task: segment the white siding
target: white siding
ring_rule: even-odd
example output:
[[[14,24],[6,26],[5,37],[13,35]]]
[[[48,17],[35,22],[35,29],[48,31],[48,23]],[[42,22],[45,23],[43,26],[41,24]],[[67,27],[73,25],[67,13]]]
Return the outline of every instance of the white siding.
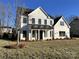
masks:
[[[59,31],[65,31],[66,34],[69,39],[70,37],[70,29],[63,19],[64,18],[60,18],[60,20],[55,24],[54,29],[54,39],[55,39],[59,38],[58,39],[62,38],[66,38],[66,36],[64,37],[59,36]],[[63,21],[64,22],[64,26],[62,26],[60,25],[60,21]]]
[[[52,36],[50,38],[50,31],[52,32],[53,30],[52,28],[52,30],[46,30],[47,34],[47,37],[44,37],[44,40],[51,39],[54,37]],[[51,32],[51,35],[53,34]],[[44,35],[45,35],[45,34],[44,33]]]
[[[35,24],[38,24],[38,19],[41,19],[41,25],[45,25],[44,22],[44,20],[47,20],[47,25],[51,26],[50,23],[50,19],[52,22],[52,26],[54,23],[53,19],[52,19],[47,15],[39,8],[38,8],[36,9],[28,15],[28,22],[27,20],[28,24],[26,23],[23,23],[23,18],[27,18],[27,16],[25,16],[21,15],[20,21],[20,25],[21,29],[20,38],[21,40],[25,40],[25,38],[23,36],[23,30],[25,30],[29,33],[27,35],[29,40],[34,40],[36,39],[32,37],[32,31],[31,30],[33,29],[29,29],[28,23],[29,24],[32,24],[32,18],[35,18]],[[51,29],[48,29],[47,32],[47,37],[44,37],[44,32],[43,35],[43,40],[50,39],[52,39],[52,37],[50,37],[50,33]],[[47,30],[45,29],[35,29],[38,30]]]
[[[26,33],[29,34],[28,24],[27,26],[28,21],[28,19],[27,19],[27,23],[24,23],[23,22],[23,18],[27,18],[27,17],[28,16],[21,15],[21,20],[20,18],[21,23],[19,24],[21,24],[20,28],[21,26],[20,38],[21,40],[25,40],[25,38],[23,36],[23,32],[24,30],[28,32]],[[27,36],[28,36],[28,35],[27,34]]]
[[[33,12],[29,14],[29,21],[30,25],[32,22],[32,18],[35,18],[35,24],[38,24],[38,19],[42,19],[41,20],[42,23],[40,24],[44,25],[44,20],[47,20],[47,25],[50,25],[50,20],[53,20],[52,21],[52,26],[54,22],[53,19],[51,19],[49,18],[48,20],[47,15],[44,14],[40,9],[41,8],[37,8],[37,9],[33,11]]]
[[[27,18],[27,16],[21,16],[21,28],[27,25],[27,23],[23,23],[23,18]],[[28,22],[28,21],[27,20],[27,22]]]

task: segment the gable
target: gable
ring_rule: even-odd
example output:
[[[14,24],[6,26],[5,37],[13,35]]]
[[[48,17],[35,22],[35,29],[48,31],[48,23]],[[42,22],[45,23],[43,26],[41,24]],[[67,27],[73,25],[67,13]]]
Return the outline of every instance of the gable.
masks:
[[[61,17],[60,15],[60,17],[56,17],[54,20],[54,25],[58,22]]]
[[[48,16],[48,14],[40,7],[36,9],[29,14],[29,16],[41,18],[47,18]]]
[[[63,16],[60,18],[59,18],[54,26],[56,26],[60,27],[58,26],[62,27],[60,24],[60,22],[64,22],[64,27],[66,27],[70,28],[69,24],[67,22],[64,18]]]

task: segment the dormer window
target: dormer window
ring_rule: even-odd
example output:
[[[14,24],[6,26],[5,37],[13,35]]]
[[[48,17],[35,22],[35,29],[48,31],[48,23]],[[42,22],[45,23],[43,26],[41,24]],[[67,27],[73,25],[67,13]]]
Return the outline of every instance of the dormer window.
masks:
[[[23,18],[23,23],[27,23],[27,18]]]
[[[35,18],[32,18],[32,24],[35,24]]]
[[[38,19],[38,24],[41,24],[41,19]]]
[[[64,26],[64,22],[62,21],[60,21],[60,25],[63,26]]]

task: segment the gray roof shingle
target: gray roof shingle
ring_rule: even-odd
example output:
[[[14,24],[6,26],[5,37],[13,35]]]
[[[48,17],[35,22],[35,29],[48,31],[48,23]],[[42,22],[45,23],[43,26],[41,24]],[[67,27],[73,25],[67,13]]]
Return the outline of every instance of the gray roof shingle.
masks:
[[[34,9],[25,8],[21,7],[18,7],[17,10],[17,14],[26,15],[27,15],[33,11]]]

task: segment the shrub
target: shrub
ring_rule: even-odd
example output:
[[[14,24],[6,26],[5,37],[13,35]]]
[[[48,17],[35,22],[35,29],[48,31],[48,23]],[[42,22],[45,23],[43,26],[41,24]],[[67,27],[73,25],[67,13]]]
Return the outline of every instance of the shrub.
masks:
[[[17,44],[8,45],[4,46],[4,48],[13,49],[20,48],[24,48],[25,46],[26,45],[22,43],[17,46]]]

